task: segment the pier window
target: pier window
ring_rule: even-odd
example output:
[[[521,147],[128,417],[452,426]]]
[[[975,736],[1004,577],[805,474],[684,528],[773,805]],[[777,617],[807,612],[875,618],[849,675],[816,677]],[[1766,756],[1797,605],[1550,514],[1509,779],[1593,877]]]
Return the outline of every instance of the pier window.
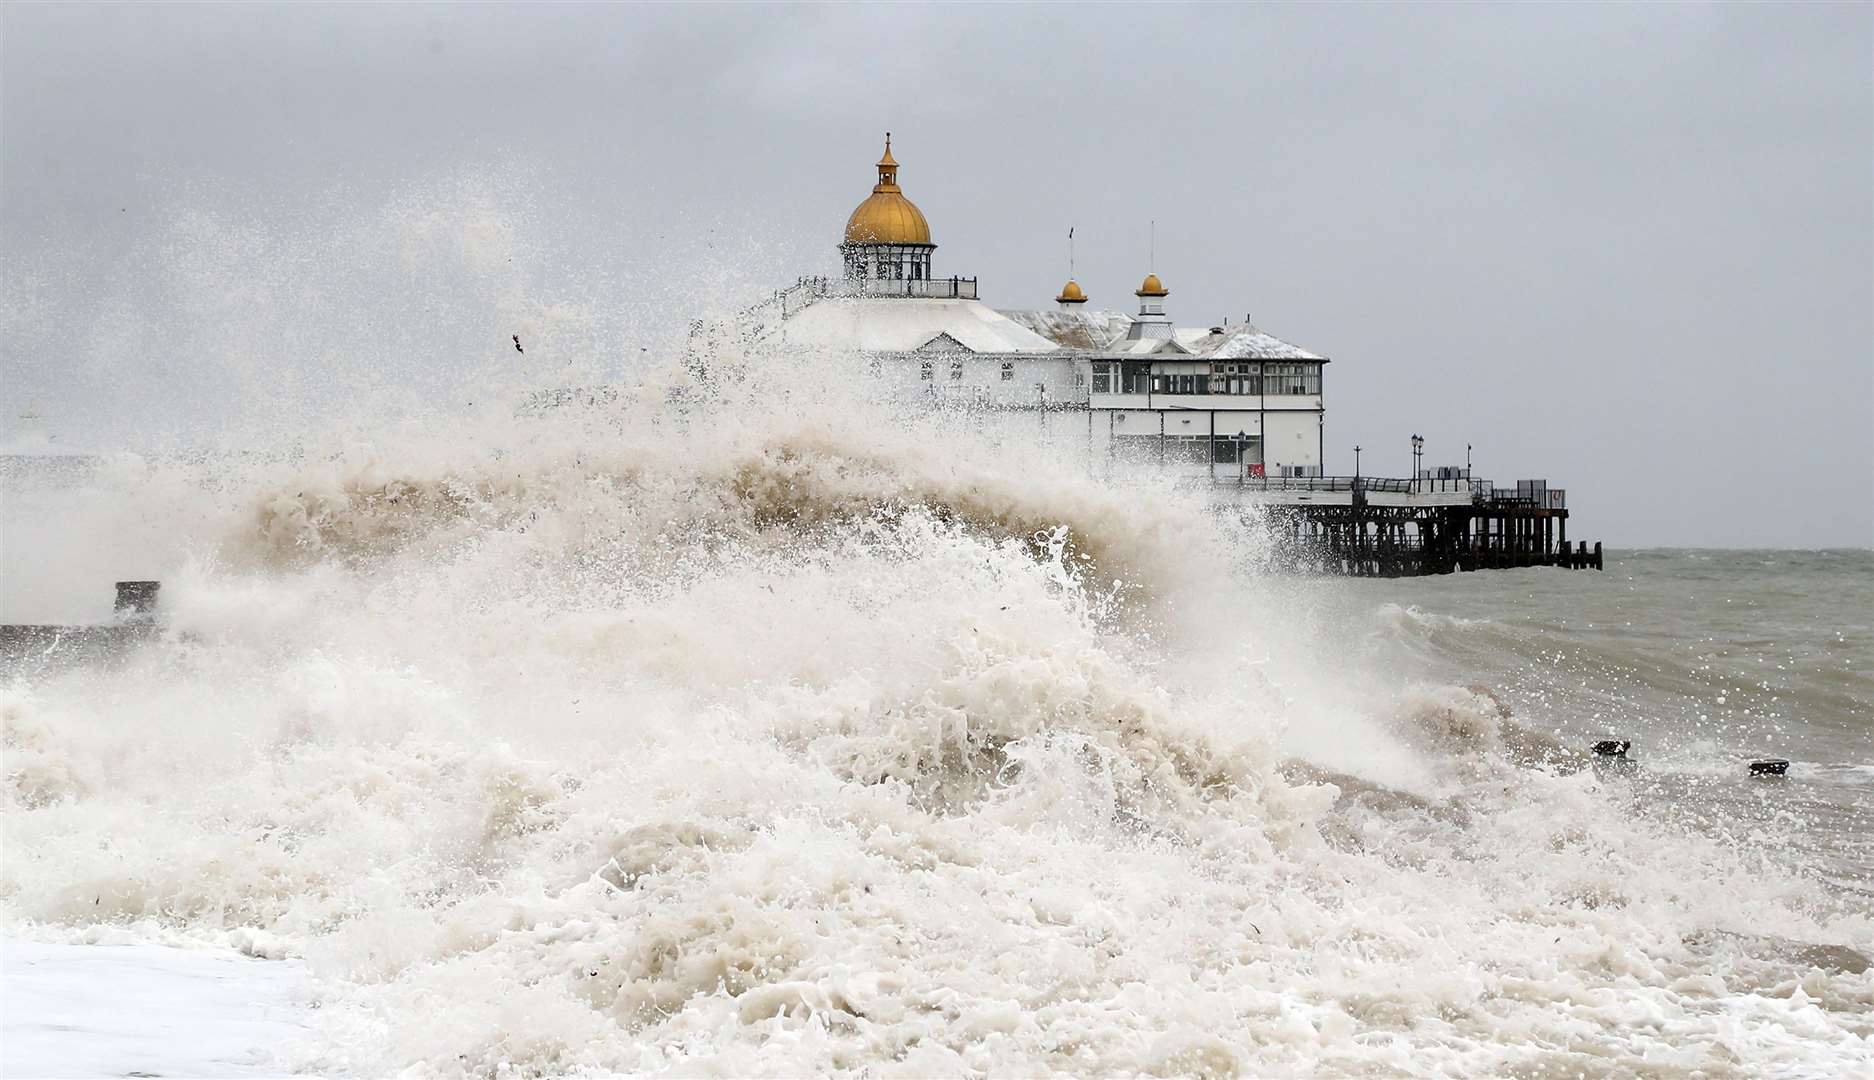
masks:
[[[1212,461],[1213,450],[1211,440],[1208,435],[1160,435],[1154,433],[1138,435],[1118,434],[1114,437],[1115,454],[1129,461],[1162,461],[1168,464],[1183,464],[1206,465]]]
[[[1000,366],[1001,374],[1001,381],[1010,382],[1014,381],[1014,364],[1010,361],[1003,361]]]
[[[1219,392],[1235,395],[1259,395],[1262,391],[1261,364],[1226,364],[1220,366],[1223,370],[1221,375],[1213,375],[1213,383],[1221,380],[1224,386]]]
[[[1149,392],[1153,387],[1149,364],[1122,364],[1122,392],[1129,394],[1144,394]]]
[[[964,363],[960,360],[952,360],[950,367],[950,377],[951,381],[962,381],[964,370]]]
[[[920,378],[925,381],[931,381],[934,377],[934,366],[931,361],[925,360],[920,363]]]
[[[1240,463],[1261,464],[1261,443],[1260,436],[1248,436],[1239,439],[1236,435],[1218,435],[1214,445],[1214,461],[1219,464],[1235,465]]]
[[[1141,462],[1155,460],[1158,454],[1161,440],[1157,434],[1121,434],[1114,435],[1113,445],[1115,455],[1126,461]]]
[[[1109,363],[1094,363],[1093,368],[1092,392],[1102,394],[1112,392],[1113,387],[1111,370],[1113,365]]]
[[[1263,388],[1268,395],[1308,395],[1320,393],[1320,365],[1311,363],[1272,363],[1264,365]]]
[[[1155,453],[1160,453],[1165,463],[1206,464],[1210,459],[1211,451],[1208,436],[1166,435],[1145,437],[1145,441],[1153,445]]]

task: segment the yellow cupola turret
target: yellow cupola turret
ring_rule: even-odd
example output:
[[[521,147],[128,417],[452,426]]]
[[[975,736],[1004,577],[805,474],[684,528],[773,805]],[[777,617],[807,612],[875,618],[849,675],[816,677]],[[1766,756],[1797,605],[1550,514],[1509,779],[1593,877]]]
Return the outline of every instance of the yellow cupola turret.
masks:
[[[892,153],[890,132],[886,133],[885,151],[876,166],[878,177],[871,194],[854,209],[849,217],[839,246],[848,279],[877,281],[926,280],[931,277],[931,256],[935,247],[926,217],[903,193],[898,183],[898,163]]]
[[[1169,294],[1169,290],[1155,272],[1149,272],[1135,293],[1139,300],[1139,311],[1133,327],[1137,329],[1150,325],[1157,328],[1151,331],[1153,336],[1169,336],[1171,327],[1165,311],[1165,299]]]
[[[843,237],[847,244],[901,244],[932,245],[930,228],[923,214],[903,193],[897,182],[898,165],[891,151],[890,136],[887,132],[885,152],[877,164],[878,180],[869,196],[850,214]]]

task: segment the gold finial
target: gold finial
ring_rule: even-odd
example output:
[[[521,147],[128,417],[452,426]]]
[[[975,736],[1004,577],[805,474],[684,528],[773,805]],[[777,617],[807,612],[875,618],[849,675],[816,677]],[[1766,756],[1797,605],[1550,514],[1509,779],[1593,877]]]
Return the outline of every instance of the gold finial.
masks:
[[[1068,281],[1055,298],[1057,302],[1063,305],[1084,304],[1088,300],[1085,292],[1075,279],[1074,266],[1074,244],[1075,228],[1071,225],[1068,234],[1070,271]]]
[[[891,134],[887,131],[885,151],[877,166],[879,180],[873,191],[880,192],[897,191],[896,175],[898,164],[891,152]]]
[[[1135,295],[1141,298],[1162,298],[1168,295],[1168,290],[1155,272],[1155,244],[1156,222],[1153,218],[1149,223],[1148,274],[1142,283],[1139,289],[1135,290]]]

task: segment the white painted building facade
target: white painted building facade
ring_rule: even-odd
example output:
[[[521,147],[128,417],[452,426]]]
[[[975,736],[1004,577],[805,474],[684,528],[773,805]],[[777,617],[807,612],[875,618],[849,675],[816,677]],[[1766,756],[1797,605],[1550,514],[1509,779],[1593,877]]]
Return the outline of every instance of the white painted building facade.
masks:
[[[749,311],[735,333],[745,341],[798,349],[832,349],[864,355],[871,375],[946,405],[1033,412],[1044,431],[1085,435],[1090,453],[1108,461],[1145,463],[1195,477],[1319,477],[1323,461],[1323,372],[1327,359],[1247,325],[1197,328],[1178,327],[1168,309],[1169,291],[1154,272],[1142,281],[1134,314],[1086,310],[1086,294],[1070,279],[1050,311],[997,311],[980,300],[975,278],[937,278],[932,264],[936,245],[924,215],[903,194],[888,140],[874,189],[849,218],[839,246],[845,278],[804,280]]]

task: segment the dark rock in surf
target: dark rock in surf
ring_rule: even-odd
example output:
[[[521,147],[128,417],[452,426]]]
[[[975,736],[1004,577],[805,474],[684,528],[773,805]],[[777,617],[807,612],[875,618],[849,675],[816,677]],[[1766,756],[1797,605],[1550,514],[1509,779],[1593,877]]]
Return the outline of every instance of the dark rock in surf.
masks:
[[[1754,776],[1780,776],[1785,775],[1790,763],[1787,759],[1763,759],[1752,761],[1749,765],[1749,773]]]
[[[120,622],[147,622],[154,618],[161,587],[161,581],[117,581],[115,585],[114,617]]]
[[[1631,746],[1631,740],[1621,739],[1600,740],[1592,745],[1592,750],[1595,755],[1603,757],[1625,758]]]

